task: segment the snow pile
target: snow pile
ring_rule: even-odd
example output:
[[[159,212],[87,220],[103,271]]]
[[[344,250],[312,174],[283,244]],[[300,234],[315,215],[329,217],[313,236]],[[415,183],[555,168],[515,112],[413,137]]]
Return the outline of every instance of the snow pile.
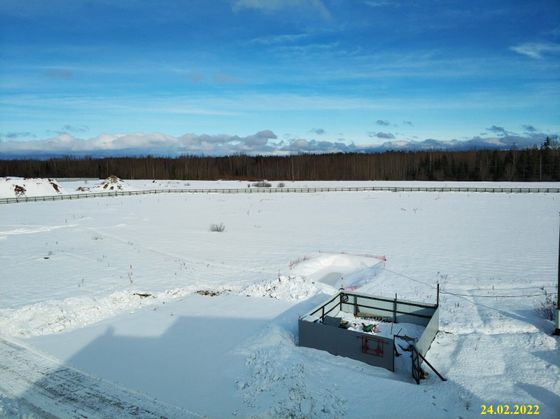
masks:
[[[132,187],[127,183],[115,175],[111,175],[105,179],[95,186],[91,187],[87,186],[88,180],[83,181],[86,183],[78,182],[80,186],[75,189],[76,192],[82,192],[86,193],[91,192],[95,193],[100,192],[128,191],[138,190]],[[74,188],[76,187],[75,182],[71,182]]]
[[[416,324],[406,323],[399,323],[376,321],[366,318],[353,316],[355,315],[341,311],[335,316],[348,323],[347,329],[384,337],[389,338],[393,338],[395,335],[416,340],[421,336],[425,328],[422,326]],[[373,326],[372,330],[368,332],[363,326]]]
[[[255,297],[267,297],[286,300],[303,300],[322,292],[332,294],[342,287],[349,289],[355,289],[371,281],[382,269],[384,265],[384,258],[370,255],[357,255],[345,253],[319,253],[290,262],[290,274],[286,275],[279,274],[276,279],[252,284],[241,290],[240,294]]]
[[[299,260],[294,261],[290,264],[291,274],[303,277],[313,282],[319,282],[330,286],[335,289],[343,288],[348,289],[355,289],[366,284],[372,280],[384,266],[385,257],[381,256],[352,254],[343,252],[337,253],[332,253],[322,252],[310,257],[307,256]]]
[[[72,297],[61,300],[52,300],[29,305],[15,309],[0,309],[0,329],[4,334],[16,337],[26,337],[46,335],[86,326],[126,311],[136,310],[148,305],[160,304],[183,297],[190,294],[196,290],[189,288],[178,288],[156,293],[126,290],[115,292],[109,295],[97,298],[93,297]]]
[[[118,191],[122,191],[133,190],[128,184],[121,179],[114,175],[111,175],[100,183],[100,184],[90,189],[93,192],[101,192]],[[87,188],[82,188],[83,191],[87,191]]]
[[[301,351],[295,346],[294,337],[288,330],[278,326],[273,326],[263,335],[256,339],[246,360],[247,375],[235,382],[245,405],[255,412],[255,417],[325,418],[323,417],[342,417],[345,413],[345,399],[338,394],[336,382],[329,386],[315,386],[318,372]]]
[[[243,289],[239,294],[251,297],[267,297],[284,300],[292,300],[294,301],[306,299],[322,291],[324,287],[305,277],[290,275],[291,276],[279,275],[276,279],[252,284]]]
[[[54,179],[8,177],[0,178],[0,198],[26,197],[35,196],[44,196],[55,195],[64,193],[62,186]]]

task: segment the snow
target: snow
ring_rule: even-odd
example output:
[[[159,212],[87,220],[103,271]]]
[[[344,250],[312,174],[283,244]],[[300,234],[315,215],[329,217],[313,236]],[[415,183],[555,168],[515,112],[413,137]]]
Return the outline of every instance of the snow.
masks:
[[[21,196],[48,196],[53,195],[62,194],[66,191],[57,180],[53,179],[31,178],[9,177],[0,177],[0,198],[9,197],[11,198]]]
[[[147,395],[124,388],[102,379],[91,376],[65,365],[61,365],[59,360],[39,353],[32,348],[14,340],[0,337],[0,359],[9,361],[9,365],[3,364],[0,386],[0,413],[2,417],[48,418],[57,417],[126,417],[159,418],[163,417],[174,418],[199,418],[199,414],[158,401]]]
[[[190,294],[195,290],[183,289],[175,289],[157,293],[144,293],[140,291],[118,291],[103,297],[69,297],[62,300],[50,300],[29,305],[16,309],[0,309],[0,329],[6,334],[22,337],[45,335],[85,326],[113,316],[124,311],[129,311],[156,304],[164,304],[169,301]]]
[[[132,191],[137,189],[129,186],[128,182],[124,181],[116,176],[112,175],[92,186],[85,185],[79,186],[74,190],[78,192],[93,193],[101,192],[122,191]]]
[[[541,417],[555,417],[560,408],[560,358],[557,338],[550,335],[553,323],[541,318],[534,309],[556,288],[559,194],[510,194],[379,192],[331,192],[306,194],[196,195],[148,195],[85,200],[0,205],[0,333],[49,359],[175,407],[211,417],[369,417],[380,412],[386,417],[474,417],[480,415],[480,404],[539,404]],[[297,319],[335,293],[339,286],[358,287],[362,293],[434,303],[436,281],[441,284],[440,331],[426,357],[449,381],[441,382],[433,373],[417,387],[401,362],[394,373],[312,349],[297,347]],[[26,415],[41,382],[16,385],[15,364],[7,357],[0,359],[0,413],[15,416]],[[125,181],[131,188],[142,189],[153,181]],[[210,232],[209,225],[224,222],[225,232]],[[60,182],[64,189],[73,191],[81,181]],[[203,182],[208,187],[223,187],[223,183]],[[202,187],[196,182],[189,181],[190,187]]]
[[[340,311],[335,316],[349,323],[347,329],[357,331],[364,333],[388,338],[392,339],[394,335],[417,339],[420,337],[424,329],[424,327],[415,324],[407,323],[398,323],[374,321],[362,318],[356,317],[351,313]],[[368,326],[373,324],[373,329],[369,332],[365,331],[364,326]]]
[[[256,182],[239,180],[233,181],[217,180],[219,181],[181,180],[124,180],[112,175],[105,179],[84,178],[78,179],[74,178],[46,179],[25,179],[16,177],[0,178],[0,198],[12,198],[18,196],[13,189],[15,185],[24,186],[26,190],[22,196],[48,196],[61,194],[94,193],[118,191],[129,191],[181,189],[247,189],[254,186]],[[469,187],[490,188],[494,187],[513,188],[557,188],[559,183],[551,182],[532,183],[522,182],[503,182],[499,183],[487,182],[437,182],[415,181],[265,181],[270,184],[272,189],[285,188],[311,188],[370,187]],[[53,187],[55,183],[59,189]]]
[[[321,292],[334,293],[342,287],[349,289],[356,288],[370,282],[381,271],[384,264],[384,257],[368,255],[355,255],[351,254],[323,252],[304,256],[303,258],[294,260],[289,263],[289,275],[283,275],[279,274],[277,278],[252,284],[241,290],[241,294],[249,296],[267,296],[273,298],[289,300],[299,300],[308,298]]]

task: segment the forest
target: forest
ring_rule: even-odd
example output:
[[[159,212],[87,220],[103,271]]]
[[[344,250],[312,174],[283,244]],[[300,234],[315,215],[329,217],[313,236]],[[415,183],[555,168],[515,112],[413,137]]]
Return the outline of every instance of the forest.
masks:
[[[452,152],[448,151],[421,151],[409,152],[397,151],[378,153],[305,154],[285,156],[257,156],[237,155],[218,157],[196,156],[182,156],[173,158],[148,156],[138,157],[79,158],[71,157],[52,158],[47,160],[27,159],[0,159],[0,176],[71,178],[103,178],[113,175],[126,179],[244,180],[377,180],[492,181],[560,181],[560,149],[548,147],[513,150],[504,151],[487,150]]]

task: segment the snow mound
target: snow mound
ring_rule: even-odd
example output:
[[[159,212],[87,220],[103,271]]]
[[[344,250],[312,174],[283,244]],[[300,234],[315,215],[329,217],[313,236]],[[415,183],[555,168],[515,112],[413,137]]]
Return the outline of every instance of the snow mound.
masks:
[[[0,329],[4,334],[16,337],[26,337],[46,335],[86,326],[111,317],[124,311],[136,310],[146,306],[162,303],[183,297],[194,292],[194,288],[178,288],[156,293],[129,290],[118,291],[106,296],[96,298],[92,296],[67,298],[63,300],[52,300],[29,305],[15,309],[0,309]]]
[[[293,335],[287,330],[277,325],[267,329],[265,334],[261,336],[251,348],[246,360],[247,375],[236,380],[237,388],[244,403],[255,412],[256,417],[324,418],[344,416],[346,400],[337,393],[337,387],[336,383],[331,386],[320,386],[316,385],[317,380],[324,380],[301,351],[297,351]]]
[[[301,300],[306,299],[324,290],[322,286],[304,277],[291,275],[290,276],[280,275],[276,279],[252,284],[243,289],[239,294],[254,297],[267,297],[284,300]]]
[[[301,276],[312,282],[325,284],[337,289],[341,288],[350,289],[355,289],[366,284],[384,267],[385,257],[363,254],[342,253],[320,253],[314,256],[309,257],[307,256],[290,263],[291,274],[297,276]]]
[[[37,196],[47,196],[60,194],[64,193],[62,186],[54,179],[9,177],[0,178],[0,198],[26,197]]]
[[[345,253],[319,253],[314,255],[301,258],[291,262],[289,266],[291,274],[285,275],[281,274],[275,279],[252,284],[241,290],[240,294],[255,297],[267,297],[286,300],[303,300],[322,292],[330,294],[341,288],[350,289],[356,289],[370,282],[384,267],[385,258],[371,255],[357,255]]]
[[[134,190],[125,182],[121,179],[114,175],[111,175],[100,183],[100,184],[90,189],[93,192],[118,191],[123,191]],[[77,188],[87,192],[87,188],[81,187],[83,188]]]

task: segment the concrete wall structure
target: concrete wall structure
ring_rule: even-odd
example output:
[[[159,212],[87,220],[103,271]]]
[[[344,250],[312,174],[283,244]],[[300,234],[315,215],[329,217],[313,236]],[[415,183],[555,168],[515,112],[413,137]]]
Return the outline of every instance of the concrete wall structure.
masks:
[[[411,323],[426,327],[414,345],[419,353],[425,356],[438,331],[439,323],[439,312],[438,305],[428,304],[404,300],[400,300],[396,297],[392,299],[351,292],[341,291],[326,302],[299,319],[299,345],[326,351],[334,355],[344,356],[364,362],[371,365],[394,371],[394,337],[387,337],[338,327],[340,321],[335,317],[340,311],[356,315],[377,318],[383,321],[391,321],[395,323]]]

